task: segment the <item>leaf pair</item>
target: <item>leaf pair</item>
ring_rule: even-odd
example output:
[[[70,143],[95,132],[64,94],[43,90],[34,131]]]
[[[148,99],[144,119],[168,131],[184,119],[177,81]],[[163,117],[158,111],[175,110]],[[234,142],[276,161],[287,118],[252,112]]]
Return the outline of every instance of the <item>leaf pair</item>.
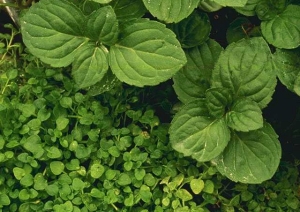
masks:
[[[90,14],[86,16],[76,5],[67,0],[56,0],[52,1],[48,0],[43,0],[32,6],[22,18],[21,22],[23,38],[25,44],[32,53],[44,62],[56,67],[63,67],[72,64],[73,68],[72,73],[76,82],[80,88],[88,87],[100,81],[106,74],[110,66],[112,71],[121,81],[138,86],[151,85],[155,85],[172,77],[185,63],[186,59],[178,41],[174,33],[163,25],[157,22],[144,19],[140,19],[123,26],[121,32],[119,32],[119,23],[116,14],[111,6],[107,6],[101,7]]]
[[[250,183],[259,183],[271,177],[275,172],[281,156],[281,150],[276,134],[268,124],[264,123],[261,110],[270,102],[276,83],[276,76],[272,69],[269,61],[271,54],[268,46],[262,38],[254,38],[230,44],[225,51],[212,54],[208,57],[209,65],[205,65],[204,54],[198,54],[203,51],[207,52],[211,49],[216,48],[212,41],[208,42],[187,52],[188,63],[174,78],[174,88],[178,95],[186,104],[179,113],[175,115],[170,128],[170,139],[174,149],[201,162],[212,160],[216,163],[218,170],[232,180]],[[202,92],[195,95],[190,95],[193,86]],[[189,78],[189,70],[195,74],[195,78]],[[189,60],[197,57],[193,54],[200,55],[199,60]],[[262,163],[264,168],[253,170],[256,165],[262,167]],[[265,146],[264,150],[257,147],[261,145]],[[260,151],[264,151],[264,155],[260,155]],[[176,76],[185,76],[181,79]],[[203,81],[207,83],[197,83]]]

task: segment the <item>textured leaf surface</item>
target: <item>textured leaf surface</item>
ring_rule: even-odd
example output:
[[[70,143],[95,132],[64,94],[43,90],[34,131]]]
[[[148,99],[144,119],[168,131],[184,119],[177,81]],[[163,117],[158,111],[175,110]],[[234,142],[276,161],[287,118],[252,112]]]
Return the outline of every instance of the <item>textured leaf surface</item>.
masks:
[[[151,85],[155,85],[172,77],[186,62],[186,58],[175,35],[171,30],[166,28],[163,24],[157,22],[144,19],[141,19],[137,21],[127,25],[122,33],[123,36],[118,43],[111,47],[110,52],[110,65],[113,72],[120,80],[129,84],[138,86]]]
[[[230,132],[227,127],[224,119],[215,119],[210,117],[208,109],[207,109],[205,100],[196,100],[185,105],[175,116],[171,124],[170,131],[170,139],[173,148],[177,151],[182,153],[186,156],[191,156],[198,161],[208,161],[216,157],[223,151],[227,144],[230,138]]]
[[[224,6],[221,6],[221,5],[217,3],[212,0],[201,0],[199,4],[199,8],[203,10],[203,11],[210,12],[214,12],[219,10]]]
[[[300,87],[299,83],[300,79],[300,60],[299,62],[300,54],[300,48],[296,48],[298,49],[289,50],[277,49],[274,55],[273,56],[273,60],[277,74],[278,77],[281,82],[290,90],[294,92],[298,95],[300,96]]]
[[[218,118],[222,117],[225,113],[225,111],[226,107],[230,105],[232,101],[232,97],[228,89],[218,88],[211,88],[213,89],[208,89],[206,92],[206,96],[207,106],[209,110],[210,114],[217,118]]]
[[[292,49],[298,47],[300,44],[300,6],[296,5],[288,5],[285,11],[278,15],[274,19],[267,21],[262,21],[261,26],[262,33],[268,42],[278,48]]]
[[[108,61],[107,57],[108,53],[107,49],[104,46],[96,47],[92,45],[94,44],[88,43],[81,48],[80,49],[80,54],[77,55],[76,59],[73,64],[73,70],[72,74],[76,83],[78,84],[80,88],[82,88],[90,86],[96,83],[102,79],[106,73],[108,69]]]
[[[110,4],[113,8],[118,20],[121,21],[128,21],[133,20],[139,18],[141,18],[146,12],[147,11],[142,1],[143,0],[113,0]]]
[[[245,98],[236,101],[233,105],[231,109],[226,115],[226,121],[228,126],[237,131],[247,132],[253,130],[259,129],[259,128],[263,127],[263,121],[262,112],[260,108],[257,103],[249,99]]]
[[[189,16],[198,5],[200,1],[201,0],[175,0],[177,1],[171,0],[143,0],[145,7],[149,10],[152,15],[156,17],[160,20],[164,21],[167,23],[176,23]]]
[[[210,87],[210,83],[212,71],[215,64],[220,54],[223,49],[218,43],[210,39],[204,43],[200,46],[189,49],[185,51],[187,59],[187,63],[173,78],[174,84],[173,86],[178,97],[184,104],[188,102],[196,99],[205,97],[205,91]]]
[[[56,67],[66,66],[72,63],[77,49],[86,42],[87,42],[88,38],[83,37],[83,33],[81,28],[85,23],[84,17],[81,11],[74,5],[68,1],[64,0],[43,0],[38,3],[33,5],[21,20],[21,25],[23,40],[31,53],[39,58],[44,62]]]
[[[220,56],[213,71],[212,78],[212,87],[227,88],[231,90],[234,99],[238,99],[240,97],[248,97],[259,104],[260,108],[264,108],[270,101],[276,85],[276,75],[272,69],[271,64],[271,56],[269,47],[263,38],[259,37],[240,40],[239,42],[230,44]]]
[[[248,0],[212,0],[215,2],[223,6],[236,7],[241,7],[245,6]]]
[[[256,7],[259,2],[261,2],[261,0],[248,0],[246,4],[247,5],[245,5],[241,7],[235,7],[235,10],[240,13],[246,16],[252,16],[256,15],[255,10]]]
[[[189,48],[194,47],[200,45],[206,41],[207,40],[208,40],[211,29],[211,27],[208,15],[205,13],[194,12],[187,18],[176,24],[172,24],[170,27],[175,33],[183,48]]]
[[[111,6],[105,6],[95,11],[90,15],[89,15],[87,19],[86,30],[87,36],[91,38],[96,41],[100,41],[102,43],[109,45],[111,45],[115,43],[117,39],[118,35],[118,23],[116,15],[113,10]]]
[[[217,165],[217,169],[224,175],[233,181],[237,182],[248,183],[260,183],[271,178],[276,171],[280,161],[281,155],[281,148],[276,133],[270,125],[266,123],[263,128],[255,131],[251,131],[247,133],[233,133],[231,140],[228,144],[223,153],[214,161]]]

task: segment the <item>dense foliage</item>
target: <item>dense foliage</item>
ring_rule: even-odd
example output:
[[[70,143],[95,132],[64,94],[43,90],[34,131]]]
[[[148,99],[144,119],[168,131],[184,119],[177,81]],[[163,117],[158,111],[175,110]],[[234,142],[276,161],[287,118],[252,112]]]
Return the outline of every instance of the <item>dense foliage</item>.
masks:
[[[41,0],[22,12],[20,31],[9,24],[4,26],[10,34],[0,32],[0,211],[7,211],[175,211],[296,211],[299,207],[299,161],[280,162],[282,151],[278,136],[272,126],[264,118],[263,113],[272,99],[278,79],[291,91],[300,96],[299,80],[300,8],[298,1],[248,0],[177,0],[97,0],[91,1]],[[222,8],[235,17],[226,29],[216,28],[212,22]],[[220,31],[224,32],[220,37],[216,35]],[[22,36],[22,42],[18,42],[18,36]]]

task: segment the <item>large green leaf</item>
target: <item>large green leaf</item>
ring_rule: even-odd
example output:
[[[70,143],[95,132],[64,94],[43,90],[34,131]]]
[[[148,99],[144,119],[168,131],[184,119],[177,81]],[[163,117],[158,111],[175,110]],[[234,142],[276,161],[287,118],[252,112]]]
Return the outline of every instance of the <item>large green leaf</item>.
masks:
[[[240,97],[248,97],[259,104],[260,108],[264,108],[270,101],[276,85],[276,74],[273,72],[271,64],[271,55],[269,47],[263,38],[259,37],[248,39],[243,39],[238,42],[230,44],[220,56],[213,71],[212,78],[212,87],[227,88],[231,90],[234,99],[238,99]]]
[[[299,62],[300,54],[300,48],[296,48],[298,49],[289,50],[277,49],[274,55],[273,56],[273,61],[279,80],[290,90],[294,92],[298,95],[300,96],[300,68],[299,70],[300,64],[300,60]]]
[[[80,53],[78,53],[73,64],[73,70],[72,74],[76,83],[78,84],[80,88],[82,88],[90,86],[98,82],[103,78],[106,73],[108,69],[108,58],[107,60],[108,50],[103,46],[97,47],[92,43],[86,43],[85,45],[80,48]]]
[[[262,112],[260,108],[257,103],[251,100],[246,98],[242,98],[234,102],[234,103],[230,109],[230,110],[226,115],[226,121],[228,126],[237,131],[247,132],[253,130],[259,129],[259,128],[263,127],[263,121]]]
[[[211,27],[208,15],[206,13],[194,12],[187,18],[176,24],[171,24],[170,27],[175,33],[183,48],[189,48],[194,47],[200,45],[206,41],[207,40],[208,40],[211,29]]]
[[[186,62],[186,58],[175,35],[171,30],[166,28],[165,25],[155,21],[150,21],[146,19],[140,19],[125,26],[122,32],[122,36],[119,42],[112,46],[109,53],[110,65],[113,72],[121,81],[137,86],[152,85],[156,85],[172,77]]]
[[[278,137],[273,129],[269,124],[265,123],[263,128],[255,131],[236,133],[232,133],[231,139],[224,151],[220,156],[213,161],[217,166],[217,168],[220,172],[231,180],[236,182],[251,183],[260,183],[271,178],[276,171],[280,161],[281,155],[281,147],[279,142]]]
[[[201,0],[175,0],[177,1],[171,0],[143,0],[145,6],[153,16],[157,17],[158,19],[166,22],[167,23],[176,23],[180,21],[189,16],[198,5],[200,1]]]
[[[224,149],[227,145],[230,138],[230,132],[226,125],[224,119],[216,119],[210,116],[208,109],[206,105],[206,101],[202,99],[191,102],[187,104],[177,113],[172,121],[171,126],[169,131],[170,135],[170,140],[173,148],[177,151],[182,153],[186,156],[190,156],[199,161],[208,161],[214,158],[220,154]]]
[[[300,44],[300,6],[296,5],[288,5],[287,7],[281,14],[277,15],[272,19],[268,21],[262,21],[261,26],[262,33],[268,42],[276,47],[280,48],[291,49],[298,47]]]
[[[223,49],[216,41],[209,39],[208,41],[199,46],[189,49],[185,51],[187,59],[187,63],[173,78],[174,84],[173,86],[178,97],[184,104],[188,102],[196,99],[205,97],[205,91],[210,88],[210,83],[212,71],[215,64],[220,54]]]
[[[65,0],[42,0],[38,3],[33,5],[25,15],[21,19],[21,25],[23,40],[31,53],[39,58],[44,62],[50,64],[55,67],[59,67],[66,66],[72,63],[77,49],[86,42],[88,41],[88,38],[84,37],[82,27],[85,23],[85,17],[79,9],[69,1]]]
[[[212,0],[215,2],[220,5],[224,6],[235,7],[241,7],[245,6],[248,0]]]
[[[230,92],[228,89],[220,88],[211,88],[206,91],[206,98],[207,106],[209,110],[210,114],[217,118],[221,118],[225,113],[226,112],[226,108],[231,105],[232,101],[232,97]]]
[[[107,45],[111,45],[115,43],[117,41],[118,33],[118,23],[116,15],[113,10],[111,6],[105,6],[95,11],[87,17],[86,31],[85,31],[88,37],[92,38],[93,40],[98,41],[102,43]]]
[[[113,0],[110,4],[113,8],[118,20],[121,21],[129,21],[140,18],[145,14],[147,10],[146,9],[144,5],[142,0]]]

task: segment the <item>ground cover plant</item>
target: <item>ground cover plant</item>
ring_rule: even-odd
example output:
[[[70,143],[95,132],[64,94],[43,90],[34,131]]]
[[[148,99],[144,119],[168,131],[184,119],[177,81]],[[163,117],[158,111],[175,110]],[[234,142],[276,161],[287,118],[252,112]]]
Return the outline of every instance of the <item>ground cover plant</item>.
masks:
[[[1,103],[0,170],[0,207],[2,211],[240,211],[296,211],[299,207],[299,162],[296,157],[288,162],[281,161],[282,149],[276,132],[282,128],[292,135],[294,142],[299,138],[299,114],[287,127],[263,115],[272,99],[277,84],[283,84],[289,92],[299,96],[299,83],[300,7],[298,1],[251,0],[239,1],[224,0],[204,1],[137,0],[133,1],[122,0],[100,1],[40,0],[20,13],[20,30],[7,23],[4,28],[8,32],[0,34]],[[217,23],[224,13],[227,25]]]

